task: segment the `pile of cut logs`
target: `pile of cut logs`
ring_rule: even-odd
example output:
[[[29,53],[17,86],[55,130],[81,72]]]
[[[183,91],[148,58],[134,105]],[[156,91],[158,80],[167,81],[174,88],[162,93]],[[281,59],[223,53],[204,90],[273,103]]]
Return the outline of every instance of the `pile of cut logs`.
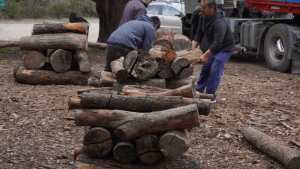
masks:
[[[189,149],[189,139],[187,130],[191,129],[199,125],[199,115],[207,115],[210,111],[210,104],[205,102],[200,99],[188,98],[192,96],[191,86],[184,86],[176,90],[164,89],[147,86],[143,86],[127,85],[117,92],[110,87],[87,89],[78,92],[78,95],[70,98],[69,103],[70,112],[74,115],[74,119],[77,126],[91,126],[84,137],[83,146],[80,152],[92,158],[98,158],[111,157],[121,163],[127,163],[140,162],[144,164],[155,164],[162,160],[164,157],[172,159],[182,156]]]

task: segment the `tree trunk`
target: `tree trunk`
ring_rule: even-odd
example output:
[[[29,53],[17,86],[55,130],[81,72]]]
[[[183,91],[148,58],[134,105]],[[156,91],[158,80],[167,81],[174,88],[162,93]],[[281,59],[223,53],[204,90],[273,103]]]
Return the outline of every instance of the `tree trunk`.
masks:
[[[160,151],[158,139],[158,137],[154,135],[146,135],[136,140],[136,147],[138,156],[141,162],[145,164],[154,164],[159,162],[163,157],[162,153]]]
[[[19,67],[14,70],[14,74],[16,81],[21,83],[35,85],[88,85],[89,78],[91,77],[90,74],[82,74],[81,72],[75,71],[70,71],[63,73],[56,73],[52,71],[44,70],[30,70],[26,69],[23,67]]]
[[[160,133],[168,130],[183,129],[190,129],[199,125],[199,122],[197,110],[197,105],[193,104],[192,105],[184,106],[176,108],[166,110],[149,113],[142,113],[132,112],[117,110],[94,110],[90,109],[82,110],[79,109],[71,111],[74,115],[76,125],[81,126],[96,126],[108,128],[113,130],[114,135],[122,140],[131,140],[143,136],[147,134],[151,134]]]
[[[46,34],[61,33],[66,33],[71,32],[83,34],[88,34],[89,30],[89,24],[84,22],[80,23],[48,23],[38,24],[34,24],[33,29],[32,35]]]
[[[95,93],[84,93],[77,97],[71,97],[69,101],[69,109],[82,108],[94,108],[115,109],[142,112],[147,112],[163,110],[189,104],[193,104],[193,103],[197,104],[199,113],[202,115],[207,115],[210,111],[210,104],[199,100],[194,100],[191,98],[185,98],[178,96],[129,96],[109,94]]]
[[[175,34],[174,36],[174,40],[173,44],[175,51],[187,50],[191,49],[192,45],[192,43],[190,39],[182,34]]]
[[[127,71],[124,67],[124,65],[123,67],[124,57],[122,57],[118,59],[111,62],[111,66],[112,72],[115,76],[118,82],[120,82],[120,83],[128,81],[129,75]]]
[[[174,73],[177,75],[185,68],[189,67],[190,64],[188,60],[184,58],[180,57],[178,57],[172,62],[171,67]]]
[[[171,131],[166,133],[161,136],[159,142],[160,148],[162,152],[166,157],[175,159],[181,156],[188,150],[189,146],[189,141],[187,135],[188,134],[183,131],[178,131],[174,130],[176,131]]]
[[[249,127],[244,127],[241,131],[245,138],[252,144],[261,151],[265,153],[273,158],[277,160],[289,169],[299,169],[300,167],[300,152],[294,149],[292,149],[286,146],[282,145],[278,142],[269,136],[253,128]]]
[[[82,50],[77,50],[74,55],[74,59],[75,59],[78,65],[80,71],[84,73],[92,72],[91,71],[91,64],[90,64],[88,56],[86,51]]]
[[[22,51],[22,52],[24,67],[28,69],[40,69],[46,64],[47,60],[46,56],[41,52],[39,51]]]
[[[73,60],[72,52],[66,50],[60,49],[56,49],[50,56],[50,63],[54,71],[60,73],[67,72],[72,66],[72,58]]]
[[[13,47],[19,47],[19,41],[12,41],[4,40],[0,40],[0,48]]]
[[[161,60],[158,60],[158,68],[159,66],[157,76],[160,78],[165,79],[169,79],[173,77],[174,75],[174,73],[171,68],[171,65],[163,60],[159,59]]]
[[[84,137],[83,145],[84,143],[83,152],[86,153],[89,157],[94,158],[100,158],[104,157],[110,153],[112,148],[112,138],[110,132],[103,128],[97,127],[89,130],[87,134]]]
[[[181,79],[185,79],[193,75],[193,68],[191,65],[183,69],[182,70],[176,77],[176,78]]]
[[[133,162],[137,159],[137,155],[135,146],[132,143],[128,142],[120,142],[115,145],[113,149],[113,156],[115,160],[121,163],[129,163]]]

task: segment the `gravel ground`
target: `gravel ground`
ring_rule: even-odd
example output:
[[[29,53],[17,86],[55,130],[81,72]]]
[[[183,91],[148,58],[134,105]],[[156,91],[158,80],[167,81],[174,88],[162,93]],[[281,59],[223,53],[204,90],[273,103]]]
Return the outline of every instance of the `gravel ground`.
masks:
[[[191,135],[191,148],[183,158],[170,162],[165,162],[157,166],[144,168],[154,168],[161,169],[165,168],[174,169],[194,168],[209,169],[282,169],[281,165],[253,148],[242,137],[239,131],[242,125],[251,125],[279,140],[287,144],[292,140],[300,141],[299,131],[300,123],[300,76],[280,73],[269,70],[263,63],[232,61],[226,65],[224,78],[219,92],[218,102],[208,117],[201,117],[201,126],[192,130]],[[72,168],[74,148],[79,147],[83,137],[84,129],[77,127],[67,118],[71,117],[67,110],[67,101],[68,97],[76,94],[76,90],[86,88],[81,86],[34,86],[15,83],[12,73],[13,68],[21,62],[16,51],[2,52],[0,57],[0,169],[49,169]],[[97,68],[101,66],[100,54],[94,56]],[[117,169],[122,167],[114,166],[109,169]],[[144,167],[131,167],[140,169]]]

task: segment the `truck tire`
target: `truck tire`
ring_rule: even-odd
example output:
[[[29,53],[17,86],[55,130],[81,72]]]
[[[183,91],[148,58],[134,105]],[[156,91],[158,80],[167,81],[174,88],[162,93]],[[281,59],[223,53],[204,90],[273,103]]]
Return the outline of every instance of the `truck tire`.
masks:
[[[264,41],[264,57],[268,66],[272,69],[278,71],[283,72],[287,72],[290,70],[291,60],[292,49],[294,45],[295,41],[293,37],[292,32],[289,28],[289,26],[285,24],[277,24],[273,26],[268,30],[268,31]]]

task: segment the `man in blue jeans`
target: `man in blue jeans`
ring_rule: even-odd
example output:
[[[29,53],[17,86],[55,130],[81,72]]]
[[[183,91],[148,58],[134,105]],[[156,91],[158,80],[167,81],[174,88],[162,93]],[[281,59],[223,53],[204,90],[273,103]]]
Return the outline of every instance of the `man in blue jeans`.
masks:
[[[234,45],[234,41],[232,33],[228,24],[226,20],[222,14],[217,11],[217,5],[215,0],[202,0],[200,6],[201,12],[201,16],[199,20],[197,33],[196,38],[201,50],[204,52],[200,57],[200,62],[204,63],[201,73],[196,85],[196,89],[198,92],[212,94],[216,97],[216,92],[220,83],[224,70],[224,64],[228,61],[231,56]]]

